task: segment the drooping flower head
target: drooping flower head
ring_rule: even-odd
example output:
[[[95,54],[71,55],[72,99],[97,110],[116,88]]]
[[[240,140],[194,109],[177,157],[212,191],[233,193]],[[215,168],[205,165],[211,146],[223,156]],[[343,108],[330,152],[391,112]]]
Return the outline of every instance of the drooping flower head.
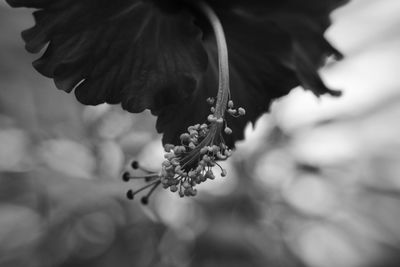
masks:
[[[327,55],[342,56],[322,36],[330,23],[329,13],[348,0],[165,0],[6,0],[12,7],[31,7],[39,10],[34,12],[35,26],[23,32],[27,50],[34,53],[46,49],[42,56],[33,63],[35,68],[45,76],[53,78],[57,87],[67,92],[74,92],[78,100],[84,104],[95,105],[102,103],[121,104],[125,110],[135,113],[148,109],[157,116],[157,130],[163,134],[163,141],[167,155],[161,173],[147,175],[151,192],[160,184],[172,191],[178,191],[181,196],[195,195],[194,185],[214,177],[212,169],[219,161],[229,157],[235,141],[243,138],[243,129],[248,122],[254,122],[263,112],[267,111],[272,100],[287,94],[292,88],[301,85],[318,96],[324,94],[339,95],[339,92],[326,87],[316,71]],[[124,180],[135,178],[125,173]],[[128,196],[133,197],[135,192],[129,191]],[[226,171],[221,168],[221,173],[226,176]]]

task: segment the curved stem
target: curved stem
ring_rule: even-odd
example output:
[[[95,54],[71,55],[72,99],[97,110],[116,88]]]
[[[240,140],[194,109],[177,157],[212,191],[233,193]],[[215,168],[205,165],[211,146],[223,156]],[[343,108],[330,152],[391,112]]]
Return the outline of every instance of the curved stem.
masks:
[[[221,23],[219,19],[213,9],[204,1],[198,0],[200,1],[193,1],[193,2],[207,18],[213,29],[217,44],[218,55],[219,77],[219,84],[216,105],[216,110],[214,115],[218,118],[224,117],[225,112],[230,93],[229,84],[229,71],[228,52],[226,40],[223,28]]]

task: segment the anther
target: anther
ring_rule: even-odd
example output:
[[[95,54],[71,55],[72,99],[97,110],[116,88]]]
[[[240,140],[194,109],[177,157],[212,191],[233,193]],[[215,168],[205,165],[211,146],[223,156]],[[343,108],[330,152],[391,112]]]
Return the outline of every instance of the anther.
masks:
[[[175,146],[171,144],[165,144],[164,147],[165,152],[170,152]]]
[[[197,130],[193,130],[189,132],[189,134],[191,138],[199,136],[198,135],[198,131]]]
[[[200,149],[200,154],[204,154],[208,152],[208,148],[206,147],[204,147]]]
[[[207,120],[211,123],[216,121],[217,119],[214,115],[210,114],[207,118]]]
[[[196,196],[197,194],[197,190],[193,188],[189,188],[188,190],[191,196]]]
[[[190,135],[188,133],[184,133],[180,135],[180,139],[182,142],[186,142],[190,140]]]
[[[236,109],[230,109],[232,108],[228,109],[228,113],[233,116],[236,115],[237,111]]]
[[[185,181],[182,186],[186,189],[190,188],[191,186],[188,181]]]
[[[215,153],[219,152],[220,148],[219,146],[215,145],[214,145],[210,148],[212,148],[212,152]]]
[[[228,127],[227,128],[226,126],[224,130],[225,134],[229,135],[232,134],[232,129]]]
[[[215,99],[212,97],[208,97],[210,98],[206,98],[208,99],[206,100],[209,105],[213,105],[215,103]]]
[[[222,152],[217,152],[216,157],[217,155],[217,158],[221,160],[224,160],[228,157],[222,154],[220,153]]]

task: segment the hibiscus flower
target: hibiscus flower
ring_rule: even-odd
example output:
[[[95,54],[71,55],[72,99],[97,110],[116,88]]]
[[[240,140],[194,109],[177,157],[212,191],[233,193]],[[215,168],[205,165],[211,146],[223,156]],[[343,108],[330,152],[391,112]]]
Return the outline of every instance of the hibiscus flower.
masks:
[[[178,191],[181,196],[195,195],[194,185],[215,177],[211,168],[230,156],[235,141],[243,138],[243,130],[247,123],[253,122],[263,113],[267,111],[272,100],[287,94],[293,88],[300,85],[317,95],[326,94],[337,96],[340,92],[327,88],[317,73],[326,56],[333,55],[340,58],[341,54],[324,39],[323,34],[330,23],[329,13],[348,0],[169,0],[6,0],[12,7],[28,7],[39,9],[33,13],[37,25],[23,32],[27,50],[36,53],[44,49],[44,54],[32,64],[41,74],[54,79],[57,88],[69,92],[74,91],[78,100],[84,104],[95,105],[102,103],[121,104],[124,109],[134,113],[148,109],[157,116],[157,130],[162,133],[167,155],[160,174],[148,174],[150,193],[160,184],[172,191]],[[137,178],[125,173],[124,180]],[[132,198],[137,192],[129,191],[128,196]],[[221,168],[222,176],[227,173]]]

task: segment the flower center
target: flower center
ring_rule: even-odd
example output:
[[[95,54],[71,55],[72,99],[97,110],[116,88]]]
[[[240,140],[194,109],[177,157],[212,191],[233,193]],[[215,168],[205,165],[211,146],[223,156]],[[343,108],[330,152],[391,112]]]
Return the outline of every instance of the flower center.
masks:
[[[228,127],[225,118],[225,112],[235,117],[246,114],[243,108],[235,109],[233,102],[230,98],[228,50],[224,32],[222,25],[218,17],[212,8],[204,1],[184,1],[198,11],[205,17],[212,27],[215,36],[218,54],[218,90],[216,99],[211,97],[207,99],[211,113],[207,118],[207,123],[193,125],[188,127],[188,131],[184,133],[180,136],[181,144],[175,145],[169,144],[165,145],[165,160],[162,165],[162,169],[160,173],[151,172],[144,170],[147,174],[144,176],[131,176],[127,171],[123,176],[123,180],[126,181],[133,179],[145,179],[149,184],[135,191],[129,190],[126,197],[133,199],[136,194],[148,188],[151,188],[146,196],[142,198],[142,203],[147,204],[150,196],[155,189],[161,184],[164,188],[168,188],[173,192],[179,191],[179,196],[194,196],[197,192],[195,186],[209,179],[214,179],[213,167],[218,166],[221,171],[221,176],[226,176],[226,170],[221,167],[216,161],[225,160],[231,155],[231,151],[225,144],[222,131],[227,135],[231,134],[232,130]],[[136,161],[132,169],[139,169],[138,165]]]

